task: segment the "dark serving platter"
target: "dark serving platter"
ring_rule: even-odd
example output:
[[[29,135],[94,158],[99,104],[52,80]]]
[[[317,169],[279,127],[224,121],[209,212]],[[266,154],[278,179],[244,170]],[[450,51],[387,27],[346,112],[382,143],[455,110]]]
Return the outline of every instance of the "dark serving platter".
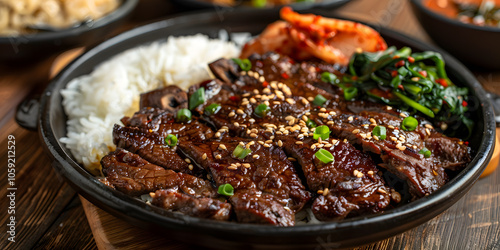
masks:
[[[243,0],[235,0],[235,6],[226,6],[217,4],[202,0],[174,0],[172,1],[187,8],[198,9],[210,8],[221,9],[246,8],[256,8],[242,3],[245,1]],[[298,2],[288,5],[297,10],[302,10],[314,8],[334,8],[339,7],[352,0],[322,0],[317,2]],[[275,6],[273,7],[265,7],[268,8],[280,8],[280,6]]]
[[[71,184],[78,192],[95,205],[118,217],[140,226],[165,232],[167,237],[190,243],[216,248],[247,248],[300,249],[317,247],[334,248],[343,248],[363,245],[390,237],[422,224],[444,211],[461,198],[473,185],[489,162],[493,151],[495,131],[494,114],[483,89],[474,77],[460,62],[441,50],[385,28],[377,28],[390,45],[409,46],[416,50],[432,50],[442,53],[447,63],[447,71],[456,84],[470,88],[472,96],[470,102],[475,104],[472,118],[476,123],[474,132],[469,142],[472,149],[473,161],[441,189],[430,195],[380,214],[355,217],[343,221],[302,225],[288,228],[230,222],[221,222],[191,217],[171,212],[155,207],[111,189],[101,183],[74,160],[69,151],[58,139],[66,135],[66,116],[62,108],[60,91],[71,79],[91,72],[98,64],[127,49],[165,39],[169,36],[192,35],[198,33],[204,33],[215,38],[223,28],[228,32],[250,32],[257,35],[266,25],[280,18],[276,9],[269,10],[238,10],[226,13],[221,18],[220,13],[204,12],[169,19],[137,28],[115,37],[89,50],[71,63],[53,80],[42,95],[39,112],[38,129],[47,151],[53,156],[55,170]]]

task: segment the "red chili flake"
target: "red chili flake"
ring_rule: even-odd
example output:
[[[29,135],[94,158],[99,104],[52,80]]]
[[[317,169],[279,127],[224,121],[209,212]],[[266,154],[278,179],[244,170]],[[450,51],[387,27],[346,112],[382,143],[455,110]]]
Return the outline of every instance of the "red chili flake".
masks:
[[[150,123],[152,120],[153,119],[149,119],[146,123]]]
[[[428,76],[427,71],[423,70],[424,71],[419,71],[418,73],[425,77],[427,77]]]
[[[468,143],[470,142],[466,141],[463,143],[468,146],[470,144]]]
[[[404,91],[404,86],[400,84],[399,86],[398,84],[398,88]]]
[[[239,97],[237,96],[231,96],[229,97],[231,101],[235,102],[239,101]]]
[[[436,82],[446,88],[447,86],[448,88],[448,84],[446,80],[441,78],[440,78],[436,80]]]
[[[318,67],[316,67],[316,71],[319,72],[322,70]]]
[[[289,77],[289,75],[285,72],[281,74],[282,77],[286,79],[290,78]]]
[[[415,61],[416,60],[412,57],[410,56],[409,55],[408,60],[410,63],[414,63]]]
[[[355,81],[359,79],[358,78],[357,76],[352,76],[351,79]]]
[[[401,57],[399,55],[395,55],[394,57],[393,55],[393,59],[396,59]]]
[[[294,64],[295,63],[293,59],[289,58],[289,62],[290,64]]]
[[[400,61],[398,61],[395,65],[395,67],[400,67],[404,66],[404,61],[402,60]]]
[[[462,106],[465,107],[467,107],[468,103],[464,100],[462,102]]]
[[[394,70],[390,72],[392,77],[396,77],[398,74],[399,73],[395,70]]]
[[[269,84],[267,81],[264,81],[262,84],[263,87],[266,88],[270,85]]]

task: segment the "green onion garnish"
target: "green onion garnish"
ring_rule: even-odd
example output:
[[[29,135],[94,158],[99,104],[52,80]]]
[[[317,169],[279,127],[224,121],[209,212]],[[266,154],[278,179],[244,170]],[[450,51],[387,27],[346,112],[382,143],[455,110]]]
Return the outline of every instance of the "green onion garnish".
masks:
[[[204,87],[201,87],[197,90],[190,96],[189,101],[189,109],[191,110],[195,108],[199,105],[204,103],[205,101],[205,91]]]
[[[251,69],[252,65],[249,59],[245,59],[233,58],[232,60],[239,66],[241,70],[245,71],[249,71]],[[265,1],[264,2],[265,4]]]
[[[424,155],[425,158],[429,158],[431,155],[431,151],[424,147],[425,148],[422,148],[419,152],[419,153]]]
[[[313,120],[309,119],[306,121],[306,123],[307,127],[312,128],[318,127],[317,126],[317,125]]]
[[[329,163],[334,161],[334,157],[330,152],[326,150],[321,148],[315,154],[316,158],[317,158],[324,163]]]
[[[333,84],[337,80],[337,76],[335,74],[328,72],[323,72],[321,75],[321,81]]]
[[[177,121],[180,122],[186,122],[191,120],[192,116],[191,111],[188,109],[179,109],[177,113]]]
[[[254,111],[255,113],[258,117],[262,117],[266,116],[266,115],[270,110],[270,108],[265,104],[259,104],[255,109]]]
[[[213,103],[211,104],[204,109],[206,115],[211,115],[215,114],[221,109],[221,105],[216,103]]]
[[[344,95],[345,99],[349,101],[350,100],[354,99],[357,96],[358,90],[356,87],[348,87],[350,88],[345,88],[344,91]]]
[[[225,196],[230,196],[234,195],[234,189],[231,184],[225,183],[227,184],[220,185],[218,189],[218,193]]]
[[[401,124],[401,128],[406,131],[411,131],[415,130],[418,125],[418,121],[414,117],[408,116],[403,120]]]
[[[321,106],[326,102],[326,98],[320,94],[319,94],[314,98],[313,103],[316,106]]]
[[[374,127],[372,131],[372,135],[376,136],[381,140],[385,140],[386,138],[386,128],[383,126],[378,126]]]
[[[243,159],[249,154],[252,152],[251,149],[244,147],[240,145],[239,145],[234,149],[233,154],[233,156],[239,158],[239,159]]]
[[[329,138],[330,131],[328,127],[326,125],[322,125],[318,127],[317,127],[314,132],[313,137],[316,140],[318,140],[318,138],[322,138],[320,139],[325,140]]]
[[[165,142],[168,146],[173,147],[177,145],[177,142],[178,140],[176,136],[172,134],[170,134],[165,138]]]

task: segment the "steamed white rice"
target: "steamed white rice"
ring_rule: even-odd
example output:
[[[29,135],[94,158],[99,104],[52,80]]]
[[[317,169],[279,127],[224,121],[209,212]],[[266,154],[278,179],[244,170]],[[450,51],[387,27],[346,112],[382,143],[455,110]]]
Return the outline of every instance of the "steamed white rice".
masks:
[[[200,34],[194,36],[171,38],[162,43],[156,42],[150,45],[128,50],[97,66],[91,74],[79,77],[71,81],[61,93],[63,97],[63,105],[68,116],[67,128],[68,132],[66,137],[60,139],[72,153],[78,162],[82,164],[91,172],[96,175],[100,174],[100,159],[115,148],[112,138],[112,129],[114,124],[119,123],[122,116],[130,116],[139,109],[139,94],[167,85],[175,84],[186,90],[191,85],[212,77],[208,70],[207,64],[221,57],[229,58],[239,56],[239,48],[234,44],[227,41],[227,34],[224,40],[218,39],[210,39],[206,36]]]

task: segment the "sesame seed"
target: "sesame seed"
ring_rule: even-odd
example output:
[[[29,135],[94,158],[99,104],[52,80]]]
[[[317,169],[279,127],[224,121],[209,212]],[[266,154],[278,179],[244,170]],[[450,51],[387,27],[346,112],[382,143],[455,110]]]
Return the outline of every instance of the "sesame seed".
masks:
[[[358,172],[357,177],[359,178],[361,178],[365,175],[361,172]]]
[[[408,117],[408,115],[402,112],[401,111],[400,116],[404,118]]]
[[[222,150],[226,150],[227,148],[224,144],[220,144],[218,148]]]
[[[235,122],[233,123],[235,127],[239,127],[239,123],[237,122]]]
[[[185,161],[187,163],[191,163],[191,160],[188,158],[186,158]]]
[[[241,71],[240,74],[243,75],[247,75],[247,72],[245,71]]]
[[[377,191],[384,194],[387,194],[387,191],[381,188],[380,187]]]
[[[347,143],[347,139],[344,139],[343,142],[346,143]]]
[[[219,154],[214,157],[217,159],[221,159],[223,157]]]
[[[264,141],[257,141],[260,145],[264,145]]]
[[[310,148],[313,150],[315,150],[316,149],[316,145],[314,143],[313,146],[312,144]]]
[[[416,82],[419,81],[420,78],[418,77],[412,77],[411,80]]]
[[[274,135],[269,137],[271,138],[269,139],[274,140],[275,136]]]
[[[255,119],[251,118],[248,120],[250,123],[254,123],[255,121]]]
[[[372,175],[375,173],[371,170],[367,172],[367,174]]]
[[[282,104],[278,101],[273,101],[273,104],[278,105]]]
[[[266,79],[262,76],[260,76],[259,79],[260,82],[264,82],[265,80]]]
[[[292,105],[296,103],[295,102],[292,98],[287,98],[286,101],[290,104]]]
[[[354,170],[353,173],[354,176],[357,176],[359,172],[358,170]]]
[[[355,129],[352,131],[353,134],[357,134],[361,131],[359,129]]]
[[[243,115],[244,113],[245,112],[241,109],[239,109],[235,112],[238,114]]]
[[[218,138],[222,135],[221,134],[220,132],[216,132],[215,135],[216,138]]]
[[[322,148],[324,147],[324,144],[321,144],[317,145],[317,147]]]
[[[412,146],[413,149],[417,149],[417,146],[415,145]]]
[[[274,141],[270,140],[266,140],[265,143],[272,143]]]
[[[318,189],[317,194],[323,194],[323,190],[319,190]]]
[[[271,81],[270,86],[272,87],[270,88],[277,89],[277,81]]]
[[[328,111],[324,108],[322,108],[321,107],[320,112],[325,112]]]
[[[300,145],[304,144],[303,143],[302,141],[296,141],[295,144]]]
[[[282,135],[283,133],[279,131],[277,131],[276,134],[278,135]]]
[[[327,143],[326,142],[325,147],[332,147],[333,145],[329,143]]]
[[[296,161],[296,159],[292,157],[288,157],[288,160],[294,162]]]
[[[310,112],[306,112],[305,115],[310,116],[312,114]]]
[[[278,88],[282,89],[280,88],[282,88],[284,84],[281,82],[278,83]]]
[[[376,120],[374,118],[370,118],[369,121],[374,124],[377,124]]]
[[[332,144],[335,145],[339,142],[338,140],[334,139],[332,139]]]
[[[427,135],[429,135],[430,137],[431,133],[430,130],[428,129],[430,128],[426,128],[425,130]]]
[[[271,147],[271,145],[266,143],[263,145],[263,146],[267,148]]]
[[[373,139],[378,141],[379,139],[379,137],[375,135],[372,135]]]
[[[258,93],[259,95],[259,90],[258,89],[254,89],[253,92],[253,93],[257,95]]]
[[[304,135],[302,134],[300,134],[296,137],[299,139],[303,139],[304,137]]]
[[[252,103],[252,104],[256,103],[256,99],[252,97],[252,98],[249,99],[250,103]]]
[[[314,97],[308,97],[307,100],[311,102],[314,100]]]
[[[234,170],[238,169],[236,168],[238,167],[232,164],[228,167],[227,168],[227,169]]]
[[[332,111],[331,111],[328,113],[332,116],[336,116],[336,112]]]
[[[243,163],[242,165],[244,166],[242,167],[249,168],[251,167],[251,164],[247,163]]]
[[[258,136],[256,133],[250,133],[250,137],[255,138],[259,137]]]
[[[387,111],[388,110],[392,110],[392,107],[390,106],[386,106]]]
[[[202,160],[206,160],[207,159],[207,155],[205,152],[202,156]]]
[[[309,104],[309,101],[307,99],[303,98],[302,97],[301,102],[305,105]]]
[[[395,146],[400,150],[403,151],[406,149],[406,146],[400,145]]]
[[[328,187],[327,189],[326,187],[323,192],[323,196],[324,196],[328,195],[329,191]]]
[[[247,143],[246,146],[248,148],[256,143],[254,142],[256,141],[251,141]]]
[[[424,126],[429,129],[433,129],[433,126],[429,124],[425,124]]]
[[[290,131],[286,130],[282,132],[284,135],[288,135],[290,133],[288,132]]]
[[[260,156],[256,154],[252,156],[254,159],[258,159]]]
[[[458,142],[459,145],[463,145],[463,142],[461,141]]]
[[[442,123],[441,126],[441,128],[443,131],[447,129],[448,125],[446,123]]]
[[[193,170],[193,165],[191,164],[188,165],[189,170]]]
[[[349,118],[348,116],[348,121],[351,122],[353,121],[353,117],[351,115]]]
[[[235,165],[238,167],[242,166],[241,165],[241,163],[236,163]]]
[[[329,121],[325,124],[330,125],[334,125],[334,121]]]
[[[304,121],[307,121],[309,118],[305,115],[303,115],[301,119]]]
[[[394,126],[390,125],[386,126],[391,129],[394,129]]]
[[[278,146],[281,147],[283,146],[283,142],[280,140],[278,140]]]
[[[249,102],[247,101],[242,101],[241,105],[244,106],[249,104]]]
[[[213,178],[208,174],[207,175],[207,179],[210,180]]]
[[[242,94],[242,97],[248,97],[252,94],[250,93],[246,93]]]
[[[390,139],[393,141],[397,141],[397,138],[393,136],[390,136]]]
[[[433,175],[436,176],[439,174],[434,170],[433,171]]]

